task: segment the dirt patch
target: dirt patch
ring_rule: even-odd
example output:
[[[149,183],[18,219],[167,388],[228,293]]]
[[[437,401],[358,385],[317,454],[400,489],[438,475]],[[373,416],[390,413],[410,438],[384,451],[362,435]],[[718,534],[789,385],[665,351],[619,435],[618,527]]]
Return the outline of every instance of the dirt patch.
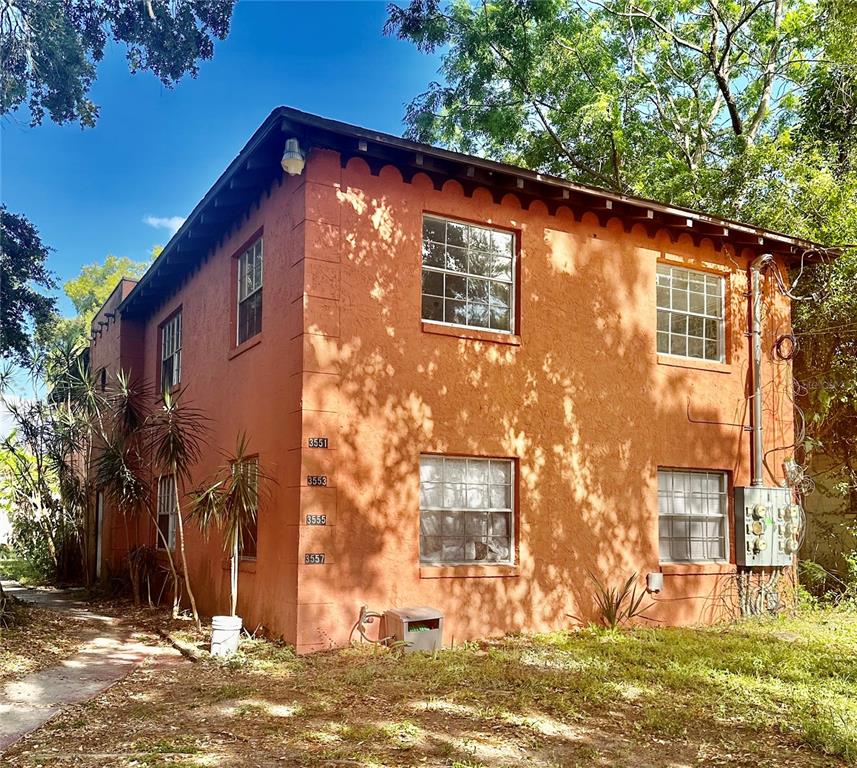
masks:
[[[65,617],[51,610],[18,603],[15,610],[17,619],[16,625],[8,629],[0,629],[0,682],[9,681],[57,664],[63,659],[75,654],[91,635],[96,626],[94,622],[80,621],[71,622]]]

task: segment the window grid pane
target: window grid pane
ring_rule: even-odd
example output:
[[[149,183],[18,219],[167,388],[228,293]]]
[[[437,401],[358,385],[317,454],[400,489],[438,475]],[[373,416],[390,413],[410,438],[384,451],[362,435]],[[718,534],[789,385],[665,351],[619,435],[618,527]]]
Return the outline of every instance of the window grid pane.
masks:
[[[158,482],[157,510],[158,514],[158,528],[164,536],[156,535],[156,549],[164,549],[164,538],[170,550],[175,549],[177,502],[172,474],[159,477]]]
[[[234,465],[233,470],[248,474],[251,481],[251,491],[253,495],[256,515],[253,521],[242,526],[242,545],[239,557],[246,558],[256,558],[257,554],[258,530],[258,458],[254,457],[244,461],[239,465]]]
[[[660,263],[657,267],[657,353],[717,361],[724,361],[724,278]]]
[[[705,562],[726,560],[727,522],[728,506],[726,474],[721,472],[658,470],[659,550],[661,561]]]
[[[513,563],[513,471],[511,459],[477,459],[431,456],[422,456],[420,462],[420,562],[432,564],[494,563],[509,564]]]
[[[182,318],[182,313],[179,312],[162,327],[161,343],[162,347],[162,389],[169,389],[179,384],[181,380]]]
[[[240,344],[260,332],[262,327],[262,300],[263,268],[262,239],[259,239],[239,257],[238,272],[237,344]]]
[[[513,331],[514,292],[513,283],[515,241],[512,233],[425,215],[423,227],[423,287],[422,318],[429,321],[480,328],[509,333]]]

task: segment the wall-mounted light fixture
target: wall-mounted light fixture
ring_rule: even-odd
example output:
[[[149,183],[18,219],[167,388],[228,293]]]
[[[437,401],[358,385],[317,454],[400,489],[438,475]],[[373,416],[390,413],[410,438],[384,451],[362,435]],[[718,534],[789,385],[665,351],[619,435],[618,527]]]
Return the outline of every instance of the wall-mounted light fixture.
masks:
[[[297,138],[289,138],[286,142],[285,149],[281,161],[281,165],[284,171],[291,176],[300,175],[305,167],[305,154],[301,149]]]

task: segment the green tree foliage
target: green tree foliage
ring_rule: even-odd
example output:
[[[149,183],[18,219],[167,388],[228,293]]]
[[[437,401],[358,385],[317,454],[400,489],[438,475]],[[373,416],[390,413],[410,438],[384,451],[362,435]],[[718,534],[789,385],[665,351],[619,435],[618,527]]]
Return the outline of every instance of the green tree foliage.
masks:
[[[852,512],[857,512],[857,250],[852,250],[833,263],[811,270],[804,290],[817,291],[824,300],[800,303],[795,312],[795,324],[799,331],[801,351],[797,359],[796,374],[801,387],[799,403],[804,408],[808,422],[808,453],[824,454],[830,466],[824,489],[826,493],[841,498]],[[854,515],[846,522],[854,535]]]
[[[0,441],[0,488],[3,496],[11,500],[9,508],[15,549],[38,571],[46,576],[66,578],[79,576],[81,565],[88,560],[86,529],[87,501],[91,488],[85,470],[92,445],[92,434],[87,425],[97,388],[74,349],[55,353],[52,361],[39,360],[29,373],[34,392],[29,398],[10,394],[13,384],[10,367],[0,372],[0,404],[12,422],[12,431]],[[36,397],[35,389],[43,385],[51,389],[46,398]]]
[[[441,52],[441,78],[410,103],[405,115],[409,136],[611,189],[696,208],[831,245],[857,244],[857,5],[854,0],[606,0],[450,0],[412,0],[407,6],[390,5],[386,30],[424,50]],[[841,469],[839,488],[857,504],[857,254],[845,247],[840,258],[826,260],[802,272],[797,292],[816,295],[817,301],[795,302],[794,323],[801,349],[795,367],[808,423],[807,451],[824,451]]]
[[[56,300],[42,294],[36,288],[51,289],[55,287],[54,279],[46,265],[50,250],[42,241],[36,229],[24,216],[8,212],[5,206],[0,206],[0,357],[10,359],[24,366],[31,365],[30,335],[31,327],[38,331],[50,327]]]
[[[225,39],[228,33],[235,0],[32,0],[14,0],[0,3],[0,56],[4,63],[0,76],[0,114],[8,114],[26,103],[33,125],[41,124],[46,113],[57,124],[75,121],[86,127],[95,126],[100,109],[88,96],[96,76],[96,64],[102,59],[108,40],[124,44],[130,71],[149,70],[170,88],[186,74],[197,76],[199,61],[213,57],[215,39]]]
[[[414,0],[407,8],[391,7],[387,29],[429,51],[446,46],[442,64],[443,83],[434,83],[410,105],[406,117],[412,136],[442,141],[469,151],[477,150],[607,187],[691,202],[706,180],[705,168],[721,166],[763,137],[777,134],[785,116],[798,106],[792,83],[805,83],[822,42],[815,6],[806,0],[744,0],[722,4],[711,0],[697,0],[677,6],[667,0],[609,0],[470,3],[457,0],[444,7],[434,0]]]
[[[62,340],[66,343],[85,343],[89,336],[91,322],[122,278],[138,279],[162,250],[161,246],[156,246],[152,252],[150,260],[139,262],[126,257],[108,255],[103,262],[85,265],[78,276],[67,281],[63,287],[66,294],[71,301],[77,313],[73,318],[57,318],[48,340],[48,345]]]

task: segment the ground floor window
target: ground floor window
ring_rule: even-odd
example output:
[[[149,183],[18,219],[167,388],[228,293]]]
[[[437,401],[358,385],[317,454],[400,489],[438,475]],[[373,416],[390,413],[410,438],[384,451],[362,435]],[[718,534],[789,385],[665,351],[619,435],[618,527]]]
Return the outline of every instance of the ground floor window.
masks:
[[[488,563],[511,564],[514,559],[513,509],[514,463],[512,459],[481,459],[425,455],[420,458],[420,561],[425,564],[469,564]]]
[[[726,472],[695,471],[659,469],[658,476],[659,518],[659,549],[661,562],[703,562],[722,561],[727,559],[728,478]]]
[[[245,523],[242,527],[242,539],[240,557],[247,559],[255,559],[257,555],[258,525],[258,457],[253,457],[233,465],[233,471],[246,473],[249,481],[249,486],[256,509],[252,522]]]
[[[156,548],[165,550],[165,541],[170,551],[175,548],[177,504],[173,475],[163,475],[158,480],[157,515],[159,534],[156,539]]]

